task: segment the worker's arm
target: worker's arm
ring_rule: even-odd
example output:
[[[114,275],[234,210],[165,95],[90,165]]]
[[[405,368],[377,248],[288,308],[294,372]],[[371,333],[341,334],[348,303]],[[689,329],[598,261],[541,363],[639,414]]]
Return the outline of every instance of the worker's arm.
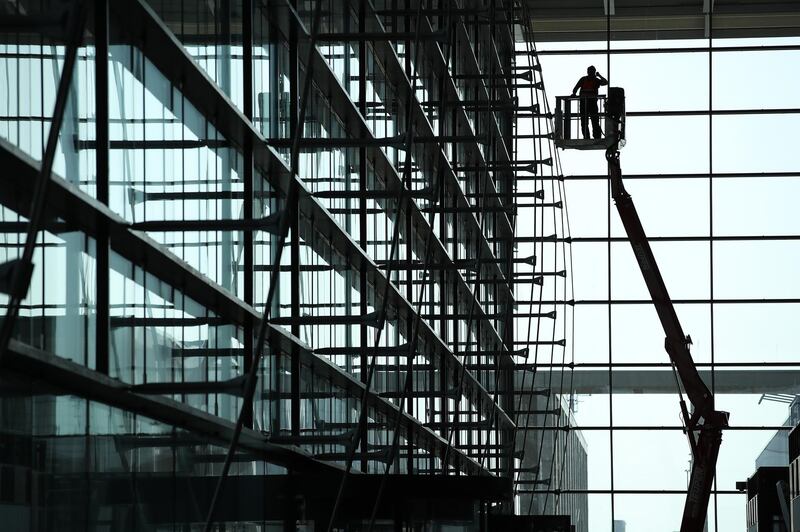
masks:
[[[576,84],[572,91],[572,96],[575,96],[580,86],[583,79],[584,78],[580,78]]]
[[[608,80],[602,76],[598,71],[596,74],[596,75],[599,80],[601,86],[609,85],[608,84]]]

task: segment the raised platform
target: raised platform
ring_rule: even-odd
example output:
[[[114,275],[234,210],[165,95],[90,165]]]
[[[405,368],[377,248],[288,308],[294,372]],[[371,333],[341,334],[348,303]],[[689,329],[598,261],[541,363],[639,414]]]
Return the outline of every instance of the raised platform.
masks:
[[[611,139],[604,136],[599,139],[559,139],[555,140],[556,146],[563,149],[596,150],[605,150],[611,145]]]

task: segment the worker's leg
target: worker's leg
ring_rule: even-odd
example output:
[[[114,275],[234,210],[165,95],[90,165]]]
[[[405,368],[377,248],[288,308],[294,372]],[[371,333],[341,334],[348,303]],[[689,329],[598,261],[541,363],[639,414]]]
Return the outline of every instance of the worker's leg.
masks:
[[[588,115],[589,111],[587,107],[587,98],[580,98],[580,119],[582,135],[584,139],[590,139],[588,125],[589,117]]]
[[[588,101],[589,109],[589,113],[591,117],[593,133],[593,137],[596,139],[602,138],[603,133],[600,127],[599,116],[598,104],[597,99],[592,99]]]

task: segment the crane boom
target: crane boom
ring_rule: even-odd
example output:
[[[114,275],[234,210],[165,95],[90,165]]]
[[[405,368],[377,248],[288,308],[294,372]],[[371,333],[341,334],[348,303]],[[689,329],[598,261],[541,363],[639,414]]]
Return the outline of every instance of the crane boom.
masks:
[[[701,378],[690,353],[691,337],[685,336],[632,199],[624,187],[616,141],[606,151],[612,196],[665,334],[665,348],[669,356],[675,373],[692,407],[691,415],[682,397],[680,403],[693,458],[692,467],[680,532],[703,532],[723,430],[728,426],[728,413],[715,410],[713,395]]]

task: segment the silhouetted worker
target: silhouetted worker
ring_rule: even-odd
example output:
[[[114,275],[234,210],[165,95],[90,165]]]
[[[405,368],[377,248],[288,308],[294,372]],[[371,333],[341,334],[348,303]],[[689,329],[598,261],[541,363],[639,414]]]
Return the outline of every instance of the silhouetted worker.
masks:
[[[580,77],[572,92],[573,97],[580,88],[580,117],[582,134],[585,139],[589,139],[588,123],[590,116],[592,121],[593,137],[596,139],[602,138],[603,133],[600,127],[599,119],[598,100],[598,87],[607,85],[608,81],[601,75],[596,70],[594,66],[587,67],[587,76]]]

